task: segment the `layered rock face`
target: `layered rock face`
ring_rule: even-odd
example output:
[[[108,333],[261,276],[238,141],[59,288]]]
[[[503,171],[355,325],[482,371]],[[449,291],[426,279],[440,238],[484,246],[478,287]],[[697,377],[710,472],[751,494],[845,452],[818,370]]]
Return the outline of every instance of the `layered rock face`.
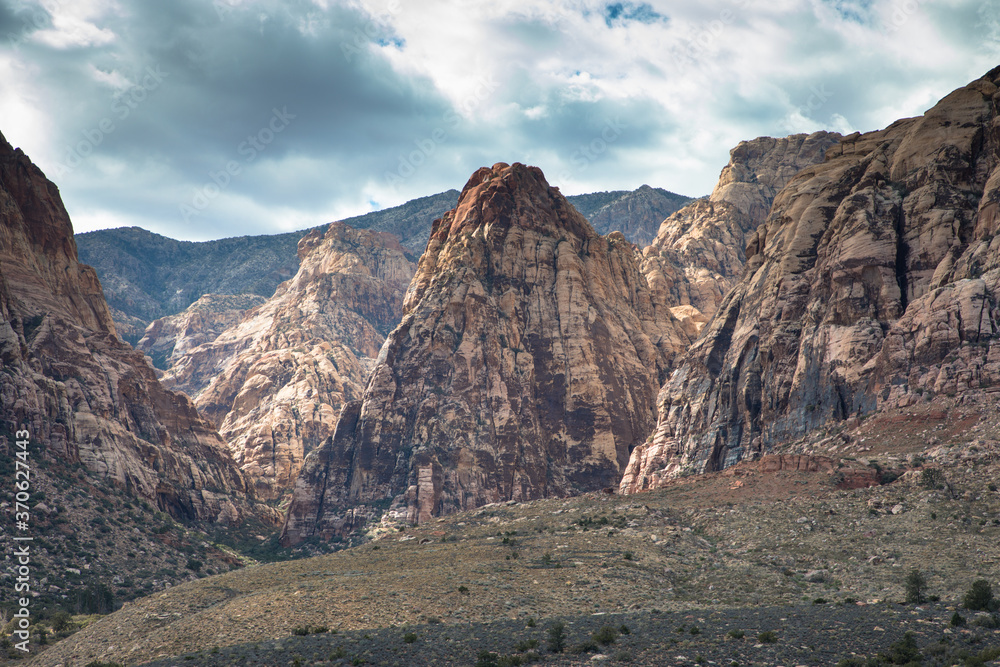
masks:
[[[181,357],[200,345],[213,342],[228,328],[239,322],[248,310],[261,305],[267,301],[263,297],[251,294],[237,295],[205,294],[181,313],[155,320],[146,328],[143,336],[136,345],[136,349],[151,357],[156,367],[165,370]]]
[[[247,516],[269,516],[254,504],[252,490],[213,427],[201,418],[189,399],[164,389],[141,354],[119,341],[94,270],[78,263],[71,224],[56,187],[20,150],[13,149],[0,135],[0,355],[4,372],[0,374],[0,395],[4,409],[0,420],[0,437],[8,438],[24,427],[43,448],[43,455],[80,463],[137,496],[147,499],[180,519],[235,521]]]
[[[163,382],[192,394],[199,409],[218,426],[238,462],[255,482],[261,498],[277,499],[290,489],[306,454],[333,434],[341,408],[347,401],[359,399],[386,333],[402,318],[403,295],[416,267],[392,234],[353,229],[342,223],[332,223],[325,231],[313,230],[298,243],[300,267],[294,278],[280,285],[274,296],[214,339],[176,357]]]
[[[656,393],[674,355],[689,343],[666,308],[657,308],[638,269],[632,245],[618,232],[602,238],[534,166],[500,164],[477,170],[463,190],[457,207],[438,220],[405,299],[406,315],[384,344],[362,401],[346,404],[334,436],[310,455],[296,483],[283,534],[287,544],[315,535],[326,537],[351,527],[373,512],[373,503],[389,502],[411,522],[492,502],[563,495],[617,484],[632,447],[644,440],[654,425]]]
[[[747,245],[747,273],[727,296],[701,339],[690,349],[661,393],[659,420],[653,441],[635,451],[620,487],[628,492],[649,488],[678,473],[715,470],[802,435],[826,423],[920,401],[937,392],[957,397],[1000,386],[1000,348],[997,344],[1000,295],[1000,121],[998,115],[1000,68],[947,96],[923,116],[899,121],[881,131],[847,137],[827,151],[825,163],[804,169],[778,194],[766,223],[755,232]]]
[[[696,335],[718,307],[725,295],[740,278],[745,261],[744,250],[749,236],[765,219],[775,196],[788,181],[803,168],[821,162],[827,149],[840,141],[839,133],[817,132],[810,135],[800,134],[778,139],[763,137],[741,143],[731,151],[730,161],[722,170],[719,181],[710,197],[692,202],[662,222],[656,237],[643,251],[642,269],[657,299],[671,306],[675,315],[687,324],[690,331]]]

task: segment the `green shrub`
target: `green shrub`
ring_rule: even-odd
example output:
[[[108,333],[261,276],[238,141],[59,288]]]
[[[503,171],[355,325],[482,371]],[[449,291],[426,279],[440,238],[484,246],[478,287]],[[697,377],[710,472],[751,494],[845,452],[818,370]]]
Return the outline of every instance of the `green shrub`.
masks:
[[[906,602],[912,604],[921,604],[927,601],[926,591],[927,589],[927,582],[925,576],[921,573],[919,569],[914,568],[907,576],[905,582],[906,598]]]
[[[966,619],[963,617],[956,611],[953,615],[950,620],[950,625],[953,627],[960,627],[966,625]]]
[[[69,628],[72,624],[72,618],[70,614],[63,610],[59,610],[52,615],[50,622],[52,629],[56,632],[61,632]]]
[[[974,582],[969,590],[965,595],[963,599],[963,603],[966,608],[975,611],[992,611],[997,607],[997,602],[994,598],[991,584],[986,579],[979,579]]]
[[[919,663],[922,658],[914,638],[912,632],[907,632],[902,639],[890,645],[888,653],[879,653],[879,658],[884,662],[895,665],[907,665],[912,662]]]
[[[298,626],[292,629],[293,635],[298,636],[306,636],[310,633],[309,626]]]
[[[490,652],[486,650],[479,651],[477,658],[477,662],[475,663],[475,667],[497,667],[498,663],[498,654]]]
[[[770,630],[764,631],[758,634],[757,638],[760,643],[770,644],[771,643],[776,643],[778,640],[777,632]]]
[[[572,651],[572,652],[576,654],[595,653],[599,651],[599,645],[592,639],[588,639],[575,646]]]
[[[416,642],[417,638],[416,634],[412,632],[409,632],[404,635],[403,639],[405,643],[410,644]]]
[[[516,647],[518,652],[525,652],[537,648],[539,643],[537,639],[531,639],[518,643]]]
[[[604,645],[609,645],[615,643],[616,640],[619,633],[617,629],[611,626],[604,626],[592,634],[592,639],[599,644]]]
[[[733,639],[743,639],[745,635],[743,630],[735,629],[728,631],[727,636]]]
[[[557,653],[562,653],[565,649],[565,624],[560,621],[556,621],[548,628],[548,648],[550,652]]]
[[[630,635],[631,633],[630,629],[626,625],[622,624],[618,629],[620,634],[623,635]]]

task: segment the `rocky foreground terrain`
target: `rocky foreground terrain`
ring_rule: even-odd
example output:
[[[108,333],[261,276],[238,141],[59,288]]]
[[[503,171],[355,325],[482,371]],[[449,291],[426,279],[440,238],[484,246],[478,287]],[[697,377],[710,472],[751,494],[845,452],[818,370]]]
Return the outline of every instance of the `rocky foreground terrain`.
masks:
[[[370,530],[368,543],[332,555],[248,568],[184,584],[132,603],[45,651],[31,665],[85,664],[93,660],[165,665],[294,664],[474,665],[483,650],[556,664],[592,664],[595,655],[632,664],[830,665],[855,655],[875,658],[911,631],[926,664],[956,664],[944,658],[1000,647],[1000,621],[962,607],[962,597],[976,578],[1000,583],[1000,427],[990,416],[1000,409],[1000,396],[992,395],[949,412],[933,400],[916,415],[917,431],[892,429],[894,440],[882,442],[880,431],[908,413],[887,414],[882,424],[864,422],[848,433],[831,466],[781,465],[779,454],[714,473],[680,479],[659,490],[628,496],[595,492],[572,498],[497,504],[411,526],[388,521]],[[926,594],[941,600],[927,605],[906,605],[906,577],[916,567],[926,576]],[[566,623],[567,653],[550,652],[547,629],[558,619]],[[630,629],[611,644],[586,644],[605,625]],[[861,488],[846,488],[844,471],[868,470]],[[956,610],[967,625],[951,625]]]

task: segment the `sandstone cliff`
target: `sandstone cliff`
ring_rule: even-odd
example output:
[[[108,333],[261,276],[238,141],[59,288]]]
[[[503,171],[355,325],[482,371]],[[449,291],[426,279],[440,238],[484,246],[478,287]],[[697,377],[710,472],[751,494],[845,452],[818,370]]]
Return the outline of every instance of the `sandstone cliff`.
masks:
[[[746,274],[726,297],[702,337],[683,358],[659,397],[659,423],[651,442],[636,450],[620,487],[628,492],[648,488],[673,475],[719,469],[828,424],[881,409],[917,403],[939,392],[956,398],[1000,387],[1000,347],[997,343],[1000,295],[1000,121],[998,115],[1000,68],[944,98],[921,117],[901,120],[881,131],[849,136],[827,151],[825,163],[806,168],[776,196],[770,215],[748,242]]]
[[[0,376],[0,395],[4,409],[0,420],[0,437],[7,439],[18,429],[27,429],[41,448],[41,455],[79,463],[137,496],[146,498],[178,518],[231,521],[262,511],[254,507],[252,490],[217,433],[198,413],[187,397],[164,390],[143,356],[119,340],[94,270],[78,263],[71,224],[55,185],[19,150],[13,149],[0,135],[0,355],[4,372]]]
[[[334,436],[309,456],[295,487],[283,534],[287,544],[315,535],[326,537],[352,527],[374,512],[373,505],[392,502],[399,514],[412,522],[492,502],[564,495],[617,484],[632,447],[646,438],[655,420],[655,396],[674,355],[688,343],[666,308],[657,308],[636,263],[633,247],[619,232],[601,238],[537,168],[502,163],[476,171],[463,190],[457,207],[438,220],[405,299],[406,315],[384,344],[362,401],[346,404]]]
[[[135,348],[152,358],[155,367],[166,370],[178,359],[199,345],[212,342],[228,328],[239,322],[248,310],[261,305],[266,301],[263,297],[251,294],[229,295],[206,294],[180,313],[155,320],[149,324]]]
[[[731,151],[730,161],[723,169],[713,193],[707,198],[692,202],[662,222],[655,239],[643,251],[642,269],[657,299],[672,308],[674,315],[685,322],[692,335],[698,333],[742,274],[745,260],[744,253],[748,237],[765,219],[777,192],[801,169],[822,161],[826,150],[840,139],[839,133],[817,132],[810,135],[800,134],[778,139],[767,137],[742,142]]]
[[[164,383],[192,394],[199,409],[217,425],[236,459],[255,482],[261,498],[277,499],[290,489],[306,454],[332,434],[344,402],[360,398],[369,372],[386,334],[402,317],[403,295],[416,267],[392,234],[353,229],[342,223],[333,223],[325,230],[313,230],[299,241],[299,270],[291,280],[279,286],[274,296],[214,339],[174,357],[174,364],[164,377]]]

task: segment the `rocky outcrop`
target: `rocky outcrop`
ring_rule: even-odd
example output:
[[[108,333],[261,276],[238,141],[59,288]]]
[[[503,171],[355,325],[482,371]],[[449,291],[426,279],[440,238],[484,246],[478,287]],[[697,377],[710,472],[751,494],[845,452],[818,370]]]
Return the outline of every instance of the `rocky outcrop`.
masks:
[[[333,434],[341,408],[347,401],[359,399],[386,333],[402,318],[403,295],[416,267],[392,234],[353,229],[342,223],[333,223],[325,230],[314,230],[301,239],[298,250],[300,266],[296,275],[278,288],[274,296],[214,339],[177,356],[163,383],[190,392],[200,410],[217,425],[236,459],[255,482],[261,498],[276,499],[289,491],[307,453]]]
[[[465,187],[456,208],[437,221],[405,299],[405,316],[383,345],[362,401],[346,404],[333,437],[311,455],[296,483],[283,534],[287,544],[315,535],[330,537],[391,502],[397,514],[415,524],[437,515],[498,501],[558,496],[615,485],[627,463],[630,449],[646,438],[655,420],[655,396],[675,354],[688,343],[667,309],[656,307],[636,263],[633,247],[619,232],[601,238],[537,168],[502,163],[476,171]]]
[[[619,230],[630,241],[640,247],[645,247],[653,241],[663,220],[690,202],[691,198],[680,195],[658,188],[643,185],[636,190],[629,192],[599,208],[588,217],[595,230],[603,235]]]
[[[1000,68],[942,99],[922,117],[900,120],[882,131],[851,135],[827,150],[825,163],[806,168],[776,196],[770,216],[747,243],[747,273],[726,297],[700,340],[693,345],[661,392],[659,424],[650,443],[633,452],[633,462],[645,459],[622,484],[623,491],[643,488],[654,467],[660,477],[719,469],[798,437],[822,425],[922,400],[939,392],[960,397],[1000,386],[1000,348],[997,344],[1000,295],[1000,121],[998,115]]]
[[[135,348],[152,358],[155,367],[166,370],[178,359],[200,345],[212,342],[225,330],[240,321],[248,310],[263,304],[267,300],[254,294],[229,295],[205,294],[179,314],[158,319],[149,324]]]
[[[188,398],[165,390],[142,355],[119,340],[97,278],[92,268],[78,263],[71,224],[56,187],[20,150],[13,149],[0,135],[0,357],[4,369],[0,376],[0,395],[4,409],[0,421],[0,437],[8,439],[20,428],[28,431],[43,455],[77,463],[181,519],[236,521],[249,516],[268,518],[267,512],[254,505],[252,489],[213,427],[200,417]]]
[[[691,203],[662,222],[655,239],[643,251],[642,271],[657,298],[674,309],[674,314],[688,325],[690,332],[698,333],[742,274],[745,261],[744,249],[751,234],[765,219],[776,194],[801,169],[822,161],[826,150],[840,141],[839,133],[817,132],[809,135],[800,134],[778,139],[767,137],[742,142],[734,149],[711,196]]]

